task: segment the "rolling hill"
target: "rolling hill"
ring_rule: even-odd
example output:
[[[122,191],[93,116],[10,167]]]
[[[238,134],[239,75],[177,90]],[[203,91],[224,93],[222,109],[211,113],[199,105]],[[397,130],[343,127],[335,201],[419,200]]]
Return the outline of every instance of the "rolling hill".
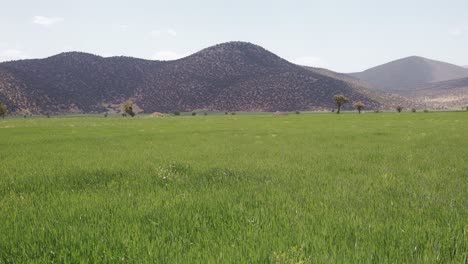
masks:
[[[4,100],[11,110],[18,112],[100,112],[117,110],[123,101],[132,99],[143,112],[159,112],[205,110],[234,111],[281,111],[330,109],[334,107],[332,99],[335,94],[345,94],[353,101],[362,101],[370,108],[378,108],[385,107],[386,103],[368,95],[357,85],[323,72],[309,70],[285,60],[257,45],[243,42],[229,42],[207,48],[185,58],[173,61],[154,61],[125,57],[114,57],[106,58],[90,54],[75,52],[63,53],[47,58],[0,63],[0,100]]]
[[[351,73],[350,75],[372,84],[378,89],[386,91],[405,91],[426,86],[432,83],[468,77],[468,69],[455,65],[443,62],[428,59],[421,57],[413,56],[394,61],[357,73]]]

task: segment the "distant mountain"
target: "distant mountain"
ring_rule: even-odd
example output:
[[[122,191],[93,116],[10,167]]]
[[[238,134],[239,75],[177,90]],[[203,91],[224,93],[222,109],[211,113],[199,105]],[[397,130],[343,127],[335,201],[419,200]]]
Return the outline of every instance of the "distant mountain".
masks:
[[[117,110],[122,102],[129,99],[134,101],[139,108],[146,112],[160,112],[204,110],[235,111],[283,111],[317,109],[330,109],[334,107],[332,97],[337,94],[345,94],[353,101],[362,101],[370,108],[384,107],[386,103],[366,94],[362,89],[341,78],[318,71],[312,71],[291,63],[257,45],[243,42],[230,42],[211,47],[179,60],[163,62],[124,57],[105,58],[89,54],[76,52],[64,53],[44,59],[25,60],[0,63],[0,99],[15,111],[49,112],[99,112]]]
[[[367,82],[360,79],[347,74],[335,72],[327,69],[322,68],[318,68],[305,66],[305,68],[311,71],[340,80],[345,82],[356,90],[374,100],[380,102],[384,102],[386,107],[393,108],[399,105],[406,107],[410,107],[419,106],[412,101],[400,96],[394,94],[390,94],[383,91],[378,90],[375,86]]]
[[[465,65],[462,67],[467,68],[468,68],[468,65]]]
[[[363,72],[355,73],[350,74],[350,75],[372,84],[379,89],[387,91],[405,91],[425,86],[431,83],[468,77],[468,69],[455,65],[443,62],[428,59],[421,57],[414,56],[393,61],[370,69]]]

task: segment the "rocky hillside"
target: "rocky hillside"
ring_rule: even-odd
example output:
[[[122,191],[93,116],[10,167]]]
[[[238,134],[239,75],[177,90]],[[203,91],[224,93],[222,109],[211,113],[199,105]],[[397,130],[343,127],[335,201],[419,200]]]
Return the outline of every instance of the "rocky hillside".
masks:
[[[401,94],[408,98],[410,98],[414,101],[418,101],[433,107],[444,108],[462,106],[468,106],[468,78],[462,78],[460,79],[450,80],[446,81],[431,83],[419,88],[407,91],[402,92]]]
[[[199,109],[229,111],[283,111],[333,108],[333,96],[337,94],[345,94],[353,101],[362,101],[370,108],[379,108],[385,106],[385,102],[369,95],[345,80],[316,71],[312,71],[286,61],[259,46],[242,42],[230,42],[211,47],[179,60],[165,62],[123,57],[105,58],[89,54],[74,52],[61,54],[44,59],[26,60],[0,63],[0,100],[4,101],[13,111],[49,112],[100,112],[118,109],[120,103],[126,100],[133,100],[139,108],[146,112],[190,111]]]

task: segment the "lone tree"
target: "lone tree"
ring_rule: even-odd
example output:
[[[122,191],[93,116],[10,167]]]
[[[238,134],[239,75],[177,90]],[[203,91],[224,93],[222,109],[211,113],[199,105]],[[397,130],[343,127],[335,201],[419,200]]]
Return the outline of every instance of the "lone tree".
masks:
[[[345,96],[343,95],[335,95],[334,98],[335,103],[337,107],[337,114],[340,114],[341,107],[344,106],[342,105],[346,103],[350,100]]]
[[[6,118],[5,117],[8,112],[7,106],[1,102],[0,103],[0,115],[2,118]]]
[[[401,113],[403,109],[403,107],[401,106],[397,106],[396,109],[398,113]]]
[[[135,112],[133,110],[133,103],[132,101],[128,101],[124,103],[122,109],[124,113],[128,114],[132,117],[136,116],[135,115]]]
[[[361,114],[362,109],[366,108],[365,107],[365,104],[361,102],[358,102],[354,104],[354,106],[358,111],[359,114]]]

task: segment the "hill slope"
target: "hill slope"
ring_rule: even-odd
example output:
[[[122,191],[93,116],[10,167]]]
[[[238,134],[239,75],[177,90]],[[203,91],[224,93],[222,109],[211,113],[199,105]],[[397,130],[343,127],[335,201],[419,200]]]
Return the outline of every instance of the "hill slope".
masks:
[[[362,101],[370,108],[382,107],[383,103],[370,97],[346,81],[321,73],[311,71],[282,59],[276,55],[256,45],[242,42],[230,42],[211,47],[179,60],[163,62],[124,57],[105,58],[89,54],[76,52],[64,53],[44,59],[26,60],[0,63],[0,95],[11,109],[18,111],[42,112],[46,111],[59,112],[100,112],[115,108],[124,101],[130,99],[146,112],[161,111],[191,111],[196,109],[238,111],[283,111],[313,109],[329,109],[333,107],[332,97],[336,94],[346,94],[353,101]]]
[[[356,90],[370,98],[376,101],[380,102],[384,102],[385,107],[390,108],[395,108],[396,106],[411,107],[422,106],[416,102],[409,100],[406,98],[399,96],[395,94],[390,94],[383,91],[379,91],[375,86],[367,82],[360,79],[347,74],[335,72],[327,69],[319,68],[304,66],[308,70],[340,80],[345,82]]]
[[[401,94],[416,101],[423,102],[435,107],[445,107],[464,106],[468,105],[468,77],[464,78],[439,82],[428,84],[422,87],[415,89],[407,91],[401,92]]]
[[[455,65],[443,62],[428,59],[421,57],[414,56],[393,61],[370,69],[363,72],[349,74],[369,83],[374,84],[377,88],[388,91],[409,90],[424,86],[430,83],[468,77],[468,69]]]

